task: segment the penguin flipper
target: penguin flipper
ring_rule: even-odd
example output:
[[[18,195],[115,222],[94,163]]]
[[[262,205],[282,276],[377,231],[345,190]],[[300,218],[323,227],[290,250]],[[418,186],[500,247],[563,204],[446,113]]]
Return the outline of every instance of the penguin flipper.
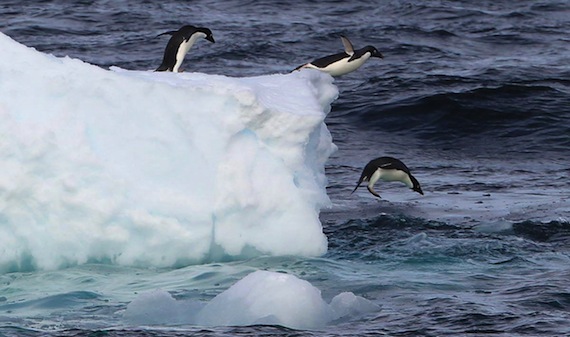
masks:
[[[178,31],[168,31],[163,33],[162,33],[156,36],[157,37],[159,37],[165,35],[172,35]]]
[[[351,193],[351,195],[354,193],[361,184],[362,183],[362,179],[361,181],[359,181],[356,187],[355,187]]]
[[[366,172],[363,172],[361,175],[357,184],[353,191],[352,190],[351,195],[354,193],[361,184],[364,181],[368,179]]]
[[[343,35],[340,36],[342,37],[340,37],[344,47],[345,52],[349,55],[353,55],[354,53],[354,49],[352,44],[348,38]]]

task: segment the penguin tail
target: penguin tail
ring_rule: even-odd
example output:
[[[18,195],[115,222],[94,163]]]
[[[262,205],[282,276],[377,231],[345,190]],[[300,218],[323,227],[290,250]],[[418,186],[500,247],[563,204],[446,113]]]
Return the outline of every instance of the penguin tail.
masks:
[[[157,72],[172,71],[172,69],[168,68],[170,67],[163,65],[161,65],[154,71]]]

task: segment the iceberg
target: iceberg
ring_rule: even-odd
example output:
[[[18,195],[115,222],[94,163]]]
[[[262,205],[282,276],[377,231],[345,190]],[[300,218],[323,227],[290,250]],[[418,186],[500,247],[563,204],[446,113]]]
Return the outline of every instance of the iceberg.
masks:
[[[108,70],[69,57],[59,58],[25,46],[0,33],[0,159],[0,272],[55,269],[92,262],[100,262],[131,266],[173,267],[215,261],[224,261],[262,255],[320,256],[327,251],[327,240],[318,217],[321,209],[331,204],[326,192],[325,162],[336,149],[324,120],[339,92],[330,76],[317,71],[308,71],[243,78],[193,73],[160,73],[112,68]]]

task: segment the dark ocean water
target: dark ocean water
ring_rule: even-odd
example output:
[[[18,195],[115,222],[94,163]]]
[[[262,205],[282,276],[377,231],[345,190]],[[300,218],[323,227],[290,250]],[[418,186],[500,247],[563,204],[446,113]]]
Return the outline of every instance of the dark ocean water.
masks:
[[[222,336],[226,335],[333,336],[483,336],[570,336],[570,12],[569,1],[320,1],[312,3],[289,1],[36,1],[4,1],[0,11],[0,30],[17,41],[46,53],[77,58],[106,68],[112,65],[135,70],[155,69],[160,63],[166,39],[155,35],[190,23],[212,29],[216,44],[197,43],[183,65],[186,70],[233,76],[254,76],[289,71],[309,60],[342,50],[339,34],[348,36],[356,48],[374,44],[385,56],[384,60],[369,60],[360,70],[334,80],[341,93],[326,121],[338,149],[326,167],[333,207],[320,215],[329,241],[329,252],[322,258],[258,258],[245,264],[301,274],[328,297],[347,290],[383,306],[380,312],[353,322],[342,322],[322,331],[299,331],[273,326],[200,329],[193,327],[120,328],[120,314],[126,304],[108,300],[110,294],[122,292],[110,285],[135,273],[149,282],[175,284],[176,271],[129,270],[113,266],[84,266],[61,271],[0,275],[4,290],[11,284],[27,285],[29,299],[12,304],[8,294],[0,294],[0,336]],[[426,195],[422,197],[396,184],[380,184],[380,202],[362,189],[350,195],[365,163],[384,154],[404,160],[421,183]],[[63,277],[74,281],[73,291],[42,297],[38,284]],[[8,313],[23,307],[31,313],[15,321]],[[177,288],[178,296],[195,296],[182,284]],[[197,296],[208,297],[217,290],[204,286]],[[235,279],[216,280],[220,285],[230,285]]]

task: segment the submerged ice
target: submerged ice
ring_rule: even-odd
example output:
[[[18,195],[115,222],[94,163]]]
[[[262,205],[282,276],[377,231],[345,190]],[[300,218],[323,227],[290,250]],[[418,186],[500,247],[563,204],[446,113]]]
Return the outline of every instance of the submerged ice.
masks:
[[[218,326],[269,325],[279,325],[297,329],[317,329],[335,321],[356,318],[365,314],[378,311],[379,307],[366,299],[347,292],[336,295],[329,304],[324,301],[319,290],[308,282],[288,274],[265,271],[255,271],[242,279],[207,303],[202,303],[190,300],[176,300],[166,291],[158,290],[140,295],[127,306],[124,316],[127,323],[135,325],[187,325]]]
[[[24,46],[0,33],[0,48],[4,51],[0,63],[0,211],[0,271],[51,269],[90,262],[164,267],[262,254],[314,256],[326,252],[327,243],[318,218],[319,210],[330,203],[325,190],[324,163],[335,148],[323,120],[338,92],[330,76],[311,71],[251,78],[237,78],[191,73],[174,74],[116,69],[105,70],[75,59],[53,57]]]

